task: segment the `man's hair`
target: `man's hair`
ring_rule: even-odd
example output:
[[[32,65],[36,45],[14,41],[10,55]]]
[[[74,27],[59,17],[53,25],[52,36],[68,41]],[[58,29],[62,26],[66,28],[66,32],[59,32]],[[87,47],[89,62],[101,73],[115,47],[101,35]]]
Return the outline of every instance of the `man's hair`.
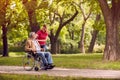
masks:
[[[35,32],[30,32],[29,34],[29,38],[32,38],[33,34],[35,34]]]

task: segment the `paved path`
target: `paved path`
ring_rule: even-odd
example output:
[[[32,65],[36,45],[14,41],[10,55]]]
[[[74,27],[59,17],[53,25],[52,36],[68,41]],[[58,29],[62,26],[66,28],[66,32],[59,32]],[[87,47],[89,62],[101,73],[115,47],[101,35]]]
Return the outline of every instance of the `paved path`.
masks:
[[[51,76],[60,76],[64,77],[68,76],[75,77],[80,77],[95,78],[111,78],[120,79],[120,70],[99,70],[85,69],[75,69],[61,68],[55,68],[51,70],[43,71],[45,70],[36,71],[32,70],[34,71],[26,71],[22,68],[24,67],[16,66],[0,66],[0,73],[4,73],[15,74],[26,74],[37,75],[41,75],[45,74]]]

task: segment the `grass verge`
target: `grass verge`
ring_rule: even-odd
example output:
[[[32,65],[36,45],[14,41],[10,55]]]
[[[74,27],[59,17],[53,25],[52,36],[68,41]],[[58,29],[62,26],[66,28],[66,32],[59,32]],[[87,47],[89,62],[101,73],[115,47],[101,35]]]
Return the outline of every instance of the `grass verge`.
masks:
[[[110,61],[106,61],[108,62],[102,60],[102,58],[103,54],[60,54],[56,55],[53,55],[54,64],[58,67],[71,68],[87,69],[107,69],[111,70],[109,69],[113,70],[112,69],[116,70],[120,70],[120,62],[118,61],[114,62]],[[22,57],[19,55],[20,57],[17,56],[16,58],[16,56],[12,57],[0,57],[0,65],[16,66],[22,66]],[[24,54],[22,53],[15,53],[17,54]]]
[[[106,79],[98,78],[100,79],[94,78],[89,78],[75,77],[56,77],[44,75],[23,75],[9,74],[0,74],[0,80],[118,80],[116,79]]]

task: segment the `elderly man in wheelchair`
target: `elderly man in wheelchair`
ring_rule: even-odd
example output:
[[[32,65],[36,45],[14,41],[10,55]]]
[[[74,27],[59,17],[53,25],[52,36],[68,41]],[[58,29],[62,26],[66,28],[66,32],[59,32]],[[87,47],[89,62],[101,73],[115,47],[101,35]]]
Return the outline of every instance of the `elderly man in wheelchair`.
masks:
[[[41,59],[41,62],[42,62],[42,66],[45,66],[42,69],[47,70],[47,69],[53,69],[55,67],[55,65],[53,65],[53,60],[52,60],[52,57],[50,52],[44,52],[44,51],[41,51],[41,49],[40,46],[38,42],[36,39],[37,38],[37,34],[35,32],[30,32],[28,40],[26,41],[26,44],[25,44],[25,50],[27,53],[29,57],[31,56],[31,57],[34,57],[34,59],[37,59],[39,57]],[[32,55],[32,56],[31,55]],[[25,65],[25,64],[24,65]],[[41,65],[40,66],[41,66]]]

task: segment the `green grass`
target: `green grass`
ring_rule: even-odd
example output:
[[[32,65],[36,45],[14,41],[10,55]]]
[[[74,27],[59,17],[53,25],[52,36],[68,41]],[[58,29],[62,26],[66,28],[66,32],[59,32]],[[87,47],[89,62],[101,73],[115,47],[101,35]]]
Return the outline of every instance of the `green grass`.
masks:
[[[87,69],[109,69],[120,70],[120,63],[119,61],[115,62],[108,61],[108,62],[102,60],[102,58],[103,54],[97,53],[99,54],[95,53],[97,54],[63,54],[53,55],[54,64],[58,67],[71,68]],[[12,53],[14,52],[10,53],[10,56],[13,56],[11,57],[0,57],[0,65],[18,66],[22,66],[22,58],[21,56],[25,53],[21,52],[23,53]],[[18,57],[19,56],[21,57]]]
[[[120,70],[120,63],[119,61],[115,62],[110,62],[112,61],[107,62],[102,60],[102,58],[103,54],[56,54],[58,55],[53,55],[53,58],[54,62],[57,67],[72,68],[87,69],[109,69]],[[73,77],[54,77],[45,75],[39,76],[41,75],[30,75],[32,76],[27,75],[23,75],[7,74],[0,74],[0,80],[116,80],[114,79],[101,79],[89,78]],[[11,52],[10,55],[10,57],[0,57],[0,65],[18,66],[22,66],[22,57],[24,54],[24,52]]]
[[[87,69],[118,69],[119,71],[120,67],[120,62],[118,61],[114,62],[110,61],[104,61],[102,60],[103,54],[70,54],[68,55],[58,55],[54,56],[54,60],[58,67],[74,68]]]
[[[116,79],[102,79],[98,78],[100,79],[93,78],[89,78],[75,77],[56,77],[44,75],[22,75],[8,74],[0,74],[0,80],[118,80]]]
[[[14,57],[19,57],[24,55],[26,53],[24,52],[11,52],[10,51],[9,56]]]

